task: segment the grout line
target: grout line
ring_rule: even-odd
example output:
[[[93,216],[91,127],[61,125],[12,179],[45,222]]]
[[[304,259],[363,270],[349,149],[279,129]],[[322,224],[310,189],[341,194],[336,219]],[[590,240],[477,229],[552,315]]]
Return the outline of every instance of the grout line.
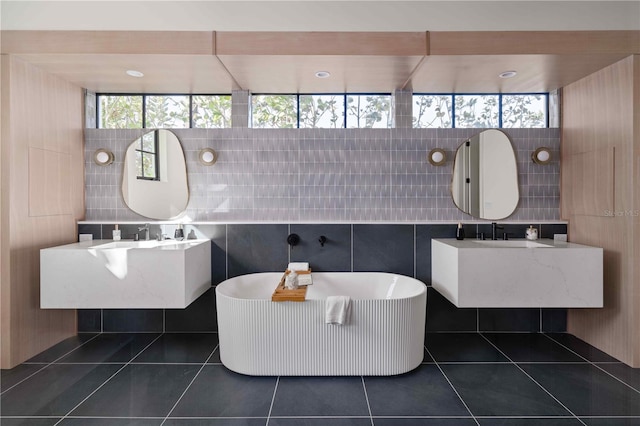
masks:
[[[171,414],[175,409],[186,393],[204,368],[215,352],[218,348],[219,344],[214,347],[214,348],[210,354],[201,366],[200,368],[186,387],[180,396],[171,409],[164,418],[160,426],[162,426],[167,420]]]
[[[444,330],[438,331],[428,331],[428,333],[434,333],[439,334],[437,333],[448,334],[478,334],[478,332],[474,330],[450,330],[452,331]],[[537,332],[525,331],[500,331],[486,330],[481,333],[496,334],[541,334]],[[467,309],[472,309],[471,307]]]
[[[278,385],[279,385],[280,376],[278,376],[275,385],[269,410],[266,421],[265,426],[268,426],[270,420],[273,407],[276,395]]]
[[[425,345],[424,348],[432,359],[433,359],[436,366],[449,384],[460,400],[469,413],[471,415],[477,426],[480,426],[480,424],[466,403],[458,392],[457,390],[449,379],[438,363]]]
[[[423,345],[424,350],[426,351],[428,356],[430,357],[431,361],[429,363],[433,364],[437,364],[436,360],[435,359],[426,346],[426,345],[427,344]],[[423,361],[424,363],[424,360]]]
[[[485,416],[478,416],[478,418],[483,419],[570,419],[575,420],[575,418],[571,416],[547,416],[543,415],[537,416],[494,416],[489,415]],[[601,418],[609,419],[613,417],[602,416]],[[588,417],[590,416],[579,416],[582,418]]]
[[[296,416],[272,416],[271,419],[368,419],[368,416],[346,416],[330,415],[326,416],[318,415],[312,415],[302,416],[298,415]],[[175,417],[172,419],[238,419],[267,419],[264,417]],[[441,418],[443,417],[432,416],[435,418]],[[309,377],[307,376],[301,376],[304,377]]]
[[[174,331],[169,331],[165,333],[161,331],[110,331],[102,333],[98,333],[101,334],[107,335],[114,334],[217,334],[219,331],[188,331],[172,330]]]
[[[364,380],[364,376],[360,376],[361,378],[362,383],[364,392],[365,398],[367,404],[369,415],[371,421],[371,425],[374,426],[375,426],[374,423],[371,409],[370,404],[368,397],[368,394],[366,389],[366,385]]]
[[[3,390],[0,394],[1,395],[19,385],[25,381],[32,377],[46,368],[54,364],[58,361],[76,350],[86,344],[97,338],[101,334],[97,334],[80,345],[74,348],[48,363],[41,363],[45,365],[22,380],[7,389]]]
[[[151,420],[159,420],[164,418],[162,417],[155,417],[151,416],[143,417],[133,417],[115,416],[111,417],[101,416],[69,416],[66,418],[75,419],[115,419],[128,420],[132,419]],[[43,419],[51,419],[60,420],[60,416],[56,416],[52,415],[48,416],[32,415],[33,416],[21,415],[13,415],[11,416],[1,416],[0,419],[27,419],[31,420],[36,419],[38,420]]]
[[[557,398],[529,374],[523,369],[515,362],[505,353],[492,342],[483,334],[479,334],[482,337],[511,362],[517,368],[549,395],[564,408],[582,424],[586,426],[586,424],[574,413],[567,407]]]
[[[116,371],[99,386],[76,405],[65,415],[57,422],[53,425],[55,426],[59,425],[63,421],[77,408],[86,401],[93,395],[110,381],[114,377],[125,368],[129,365],[143,352],[159,339],[163,335],[160,334],[146,346],[128,362],[124,364],[121,368]]]
[[[543,333],[543,314],[542,307],[540,307],[539,310],[539,332],[542,333]]]
[[[350,241],[351,261],[351,272],[354,272],[354,235],[353,222],[350,226]]]
[[[417,279],[417,226],[415,223],[413,226],[413,278]]]
[[[289,263],[291,263],[291,256],[292,246],[288,244],[287,244],[288,262]],[[288,229],[287,234],[288,235],[292,234],[291,233],[291,224],[287,224]]]
[[[557,362],[541,361],[522,361],[517,364],[532,365],[584,365],[588,362],[572,361],[561,361]],[[503,362],[495,361],[445,361],[439,363],[444,364],[463,365],[467,364],[472,365],[487,365],[508,364],[513,361],[501,361]],[[617,363],[610,363],[613,364],[619,364]]]
[[[152,362],[148,361],[140,362],[131,361],[130,364],[135,365],[201,365],[201,362]],[[122,365],[124,362],[76,362],[70,363],[64,362],[60,362],[55,365]]]
[[[396,415],[394,416],[384,415],[382,416],[373,416],[373,419],[454,419],[473,419],[469,416],[435,415]],[[520,416],[508,416],[510,415],[498,416],[484,415],[475,417],[478,419],[495,419],[499,420],[532,419],[569,419],[576,420],[571,416],[554,416],[542,415]],[[130,417],[118,416],[68,416],[67,419],[102,419],[107,420],[111,419],[124,420],[161,420],[165,417],[144,416],[134,416]],[[206,417],[202,416],[187,417],[185,416],[177,416],[170,419],[175,420],[223,420],[228,419],[235,420],[258,419],[266,419],[266,417],[254,416],[241,417],[237,416]],[[323,416],[273,416],[272,419],[321,419],[325,420],[332,419],[368,419],[368,416],[337,416],[333,415]],[[0,419],[59,419],[59,416],[38,416],[13,415],[9,416],[1,416]],[[587,415],[579,417],[586,419],[603,419],[607,420],[612,419],[640,419],[640,416],[602,416]]]
[[[225,280],[229,279],[228,256],[229,251],[228,250],[228,240],[229,242],[228,233],[228,224],[225,224]]]
[[[631,385],[625,382],[621,379],[612,374],[606,370],[605,370],[595,363],[589,360],[556,340],[544,333],[543,335],[576,355],[595,367],[599,369],[608,375],[612,377],[637,393],[640,393],[640,391]],[[608,362],[608,364],[619,364],[614,362]],[[604,362],[600,364],[605,364]]]

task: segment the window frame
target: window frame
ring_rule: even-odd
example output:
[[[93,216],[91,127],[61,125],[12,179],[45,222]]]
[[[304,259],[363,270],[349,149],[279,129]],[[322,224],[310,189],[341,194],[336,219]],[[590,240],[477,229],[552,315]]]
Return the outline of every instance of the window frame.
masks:
[[[188,102],[189,126],[185,128],[201,128],[199,127],[193,127],[193,96],[219,96],[232,97],[232,94],[228,93],[192,93],[194,94],[185,93],[116,93],[103,92],[95,94],[96,110],[96,129],[111,129],[113,128],[100,127],[100,97],[105,96],[138,96],[142,97],[142,129],[147,129],[146,104],[146,98],[150,96],[164,96],[168,97],[173,96],[188,96]]]
[[[159,132],[155,130],[148,133],[153,133],[154,143],[154,152],[144,150],[144,134],[139,138],[140,142],[140,146],[136,147],[135,151],[140,153],[141,159],[142,170],[142,175],[136,175],[136,178],[140,180],[155,181],[160,181],[159,154]],[[152,176],[144,176],[144,161],[145,155],[148,157],[153,157],[153,159],[155,174]]]
[[[550,97],[550,92],[519,92],[517,93],[499,93],[500,96],[499,100],[500,104],[499,113],[500,114],[499,118],[500,128],[506,128],[503,125],[503,96],[531,96],[540,95],[544,96],[545,100],[544,104],[545,106],[544,110],[545,118],[544,123],[544,127],[539,128],[549,128],[550,122],[550,107],[549,103]],[[523,127],[526,128],[536,128],[534,127]],[[518,128],[523,128],[522,126]]]
[[[465,127],[457,127],[455,100],[456,96],[498,96],[498,128],[503,128],[503,96],[534,96],[541,95],[545,97],[545,106],[544,110],[545,116],[545,124],[543,128],[549,128],[549,92],[526,92],[504,93],[492,93],[488,92],[474,93],[468,93],[464,92],[458,93],[445,93],[422,92],[418,93],[412,93],[412,118],[413,116],[413,97],[418,96],[451,96],[451,128],[467,128]],[[534,127],[525,127],[529,129]]]
[[[113,128],[100,127],[100,114],[101,110],[100,105],[100,96],[109,96],[116,97],[114,96],[123,97],[129,97],[140,96],[142,105],[141,115],[142,121],[141,119],[142,127],[140,128],[145,128],[145,95],[147,94],[125,92],[121,93],[96,93],[95,96],[96,123],[96,129],[115,129]]]
[[[342,116],[343,120],[343,127],[337,127],[334,129],[341,129],[346,128],[346,105],[347,93],[296,93],[297,111],[296,110],[297,118],[297,129],[300,129],[301,116],[300,103],[300,96],[333,96],[338,97],[342,96],[342,102],[343,112]],[[304,127],[301,129],[332,129],[329,127]]]
[[[232,128],[230,127],[194,127],[193,104],[193,98],[200,96],[208,96],[212,97],[216,96],[221,97],[229,97],[231,101],[231,108],[233,108],[233,97],[231,93],[227,94],[223,94],[217,93],[218,94],[204,93],[194,93],[189,95],[189,128],[204,129],[213,129]],[[230,122],[232,122],[232,116],[233,112],[231,110]]]
[[[295,96],[296,106],[296,124],[295,129],[299,129],[300,123],[300,113],[299,98],[300,94],[292,93],[250,93],[249,109],[250,123],[251,124],[250,128],[266,130],[270,130],[285,129],[284,127],[271,128],[265,127],[254,127],[253,116],[253,96]],[[325,93],[319,93],[316,95],[328,95]]]
[[[454,93],[421,92],[412,94],[412,101],[415,96],[451,96],[451,128],[461,128],[456,126],[456,113],[455,100],[456,96],[498,96],[498,128],[503,128],[503,96],[535,96],[542,95],[545,99],[545,106],[544,110],[545,118],[544,128],[549,128],[550,118],[549,100],[550,96],[549,92],[530,92],[496,93],[487,92],[475,93],[468,92]],[[193,96],[223,96],[232,98],[232,94],[224,93],[195,93],[191,94],[179,93],[115,93],[105,92],[96,94],[96,129],[110,129],[100,126],[100,97],[105,96],[142,96],[142,129],[147,128],[146,100],[147,96],[188,96],[189,129],[194,128],[193,123]],[[252,93],[251,96],[296,96],[296,129],[300,129],[300,96],[343,96],[343,126],[335,129],[349,129],[347,122],[348,117],[347,102],[348,96],[389,96],[393,102],[393,93],[377,92],[347,92],[343,93],[327,92],[320,93]],[[253,129],[253,116],[251,116],[251,124]],[[385,129],[396,128],[394,119],[394,126]],[[413,100],[412,102],[412,118],[413,116]]]
[[[357,129],[347,127],[347,119],[348,115],[347,106],[347,100],[348,96],[388,96],[393,102],[393,93],[375,92],[366,92],[362,93],[356,92],[347,92],[343,93],[329,92],[323,92],[319,93],[251,93],[251,96],[296,96],[296,129],[301,129],[300,124],[300,96],[343,96],[343,126],[334,128],[336,129]],[[261,129],[266,129],[268,128],[254,127],[253,124],[253,104],[251,101],[251,122],[252,128]],[[302,129],[332,129],[330,128],[323,127],[315,128],[303,127]],[[395,128],[395,119],[394,122],[394,127],[378,128],[381,129],[390,129]],[[367,127],[359,127],[361,130]],[[393,111],[389,111],[390,115]]]
[[[345,129],[377,129],[374,127],[369,128],[367,127],[348,127],[348,123],[347,98],[349,96],[389,96],[390,100],[390,106],[389,115],[393,115],[394,111],[394,97],[393,93],[375,92],[367,92],[363,93],[345,93],[344,101],[345,107]],[[395,129],[396,127],[395,117],[391,117],[393,118],[393,127],[376,128],[381,130],[384,129]]]

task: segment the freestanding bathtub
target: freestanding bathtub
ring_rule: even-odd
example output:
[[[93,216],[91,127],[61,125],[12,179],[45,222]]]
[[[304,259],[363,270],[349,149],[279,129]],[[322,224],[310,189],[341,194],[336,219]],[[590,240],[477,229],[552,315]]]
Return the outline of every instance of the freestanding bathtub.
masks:
[[[322,272],[313,274],[313,285],[308,288],[306,302],[271,302],[271,296],[283,273],[256,273],[229,279],[216,286],[216,298],[221,362],[230,370],[247,375],[341,375],[392,375],[404,373],[417,367],[423,361],[426,302],[426,286],[418,280],[405,276],[386,273],[339,273]],[[330,325],[325,323],[325,298],[332,295],[346,295],[352,298],[349,322],[344,325]]]

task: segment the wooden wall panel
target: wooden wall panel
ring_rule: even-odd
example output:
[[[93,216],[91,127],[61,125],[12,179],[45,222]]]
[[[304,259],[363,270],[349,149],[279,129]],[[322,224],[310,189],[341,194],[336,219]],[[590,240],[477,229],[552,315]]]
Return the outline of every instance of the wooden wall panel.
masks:
[[[561,215],[569,221],[569,235],[572,242],[604,247],[604,309],[569,309],[568,331],[630,365],[640,368],[640,324],[637,313],[640,309],[638,274],[636,270],[637,256],[638,222],[634,209],[638,206],[635,156],[638,152],[639,129],[638,122],[638,92],[640,63],[637,56],[631,56],[564,88],[562,98],[562,135],[561,152],[563,164],[566,158],[569,166],[563,165],[561,183]],[[599,176],[608,176],[608,152],[613,154],[614,172],[613,213],[606,215],[599,215],[602,194],[598,192],[606,189],[595,187],[591,192],[584,188],[579,197],[574,198],[571,194],[580,179],[590,176],[591,182],[596,182]],[[585,152],[601,153],[587,161],[579,162],[573,161],[577,154]]]
[[[11,54],[27,54],[32,53],[55,54],[159,54],[182,55],[210,55],[214,53],[214,43],[215,33],[210,31],[50,31],[46,30],[36,31],[9,31],[2,31],[2,42],[0,46],[2,53]]]
[[[640,254],[640,218],[640,55],[634,56],[633,79],[633,103],[634,107],[632,119],[633,131],[633,151],[632,160],[634,163],[633,195],[632,215],[634,234],[631,248],[633,255],[633,278],[635,285],[632,301],[635,315],[633,319],[633,324],[640,325],[640,264],[639,260]],[[634,366],[640,366],[640,342],[637,342],[633,363]],[[640,330],[635,332],[640,335]]]
[[[84,216],[83,171],[83,93],[82,89],[14,57],[3,55],[2,128],[2,186],[3,190],[2,277],[2,337],[0,341],[1,368],[11,368],[56,343],[76,333],[76,314],[74,310],[40,310],[39,263],[39,250],[43,248],[76,241],[76,221]],[[36,191],[36,185],[29,185],[34,178],[41,183],[49,180],[56,183],[46,183],[47,195]],[[37,205],[37,216],[30,214],[30,202]],[[49,206],[52,199],[57,201]],[[8,219],[4,217],[8,209]]]
[[[566,184],[572,189],[566,191],[564,196],[572,207],[572,215],[609,216],[615,213],[614,206],[614,195],[615,191],[614,176],[614,163],[615,147],[610,146],[589,151],[563,155],[563,168],[567,178],[572,180]]]
[[[9,110],[9,98],[5,92],[9,85],[9,76],[10,62],[8,56],[0,54],[0,118],[0,163],[0,365],[2,360],[9,358],[9,345],[2,345],[2,342],[11,338],[10,320],[11,294],[9,282],[10,275],[9,236],[9,199],[10,189],[9,182],[10,148],[9,139],[10,135],[7,117]]]
[[[640,53],[640,31],[631,31],[616,30],[612,31],[440,31],[430,32],[430,55],[482,55],[535,54],[562,54],[567,55],[615,53],[625,54]]]
[[[29,151],[28,172],[29,216],[72,215],[71,192],[71,176],[70,172],[72,164],[72,159],[70,154],[30,147]]]
[[[427,37],[427,32],[232,32],[218,31],[216,35],[216,55],[222,56],[235,55],[284,55],[289,56],[330,55],[343,56],[347,55],[364,56],[424,56],[428,54]]]
[[[570,309],[568,317],[568,332],[573,334],[626,363],[633,366],[636,351],[638,326],[634,319],[635,314],[634,293],[633,279],[630,266],[631,261],[629,247],[632,240],[626,221],[608,217],[598,217],[577,215],[570,218],[569,229],[571,241],[604,248],[604,309]]]

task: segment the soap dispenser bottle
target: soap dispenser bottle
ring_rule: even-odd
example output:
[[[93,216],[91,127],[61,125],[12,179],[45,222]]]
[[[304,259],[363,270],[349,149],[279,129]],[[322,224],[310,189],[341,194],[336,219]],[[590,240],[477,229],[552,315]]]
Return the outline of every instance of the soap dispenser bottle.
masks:
[[[459,240],[463,240],[465,236],[465,234],[462,223],[458,223],[458,226],[456,232],[456,239]]]
[[[537,240],[538,238],[538,230],[531,225],[530,226],[526,231],[525,235],[526,239],[531,240]]]
[[[174,233],[174,238],[179,241],[182,241],[184,238],[184,233],[183,229],[182,224],[178,224],[177,228]]]
[[[114,241],[117,241],[121,240],[121,232],[119,229],[118,223],[117,225],[116,223],[115,228],[112,232],[112,236]]]

